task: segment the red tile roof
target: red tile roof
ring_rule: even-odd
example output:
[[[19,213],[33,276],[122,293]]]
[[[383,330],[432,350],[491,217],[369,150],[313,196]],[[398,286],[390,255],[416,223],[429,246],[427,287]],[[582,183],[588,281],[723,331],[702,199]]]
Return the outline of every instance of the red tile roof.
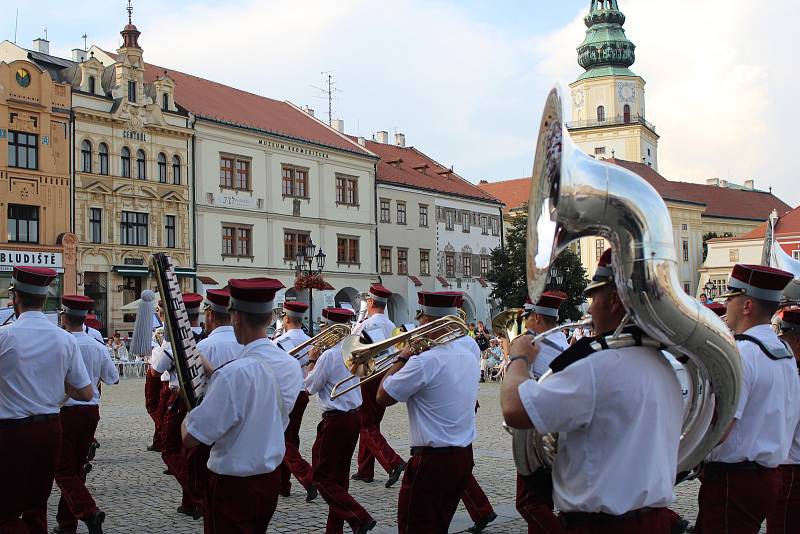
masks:
[[[436,278],[444,288],[451,286],[450,285],[444,277],[440,276],[436,276]]]
[[[367,140],[366,148],[381,158],[378,164],[377,177],[378,182],[402,185],[424,190],[432,191],[496,203],[501,203],[496,197],[484,191],[474,184],[461,177],[414,147],[403,147]],[[418,169],[428,166],[423,172]]]
[[[216,121],[258,130],[301,141],[308,142],[364,155],[371,155],[356,143],[288,102],[280,101],[258,95],[178,71],[151,64],[145,64],[145,83],[151,83],[166,74],[175,81],[175,103],[197,116]],[[116,58],[116,54],[107,52],[112,58]]]
[[[408,275],[408,278],[413,282],[416,287],[420,287],[423,285],[421,281],[416,276]]]
[[[530,187],[531,177],[513,179],[497,182],[482,182],[477,186],[485,192],[497,198],[505,204],[504,211],[506,214],[510,211],[526,207],[530,192]]]
[[[775,236],[779,239],[783,236],[795,236],[800,234],[800,206],[779,217],[775,227]],[[767,226],[767,221],[752,230],[740,236],[741,239],[747,239],[764,238]]]

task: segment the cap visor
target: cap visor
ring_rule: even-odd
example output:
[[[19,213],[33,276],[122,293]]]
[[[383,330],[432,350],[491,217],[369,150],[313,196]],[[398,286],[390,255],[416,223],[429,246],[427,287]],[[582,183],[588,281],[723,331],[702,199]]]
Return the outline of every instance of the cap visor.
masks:
[[[723,299],[736,296],[742,295],[746,293],[743,289],[733,288],[728,288],[728,290],[718,296],[717,298],[723,298]]]
[[[604,286],[611,283],[611,281],[605,280],[603,281],[595,281],[590,283],[584,290],[584,294],[588,295],[588,294],[596,289]]]

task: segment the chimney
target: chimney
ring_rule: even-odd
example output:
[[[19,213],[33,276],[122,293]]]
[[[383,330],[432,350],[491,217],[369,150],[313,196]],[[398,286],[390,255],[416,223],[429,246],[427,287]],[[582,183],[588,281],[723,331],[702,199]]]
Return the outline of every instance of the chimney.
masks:
[[[482,179],[479,181],[479,185],[486,184],[490,183],[487,181],[489,180]]]
[[[710,178],[706,180],[706,185],[718,187],[719,185],[719,178]]]
[[[377,142],[384,144],[388,144],[388,138],[389,135],[387,131],[378,131],[376,134],[376,138]]]
[[[720,184],[719,182],[720,187],[725,188],[729,187],[728,186],[728,181],[726,180],[720,180]]]
[[[87,51],[77,48],[72,49],[72,59],[74,62],[81,63],[86,61]]]
[[[357,139],[358,144],[363,147],[367,146],[366,145],[366,139],[363,137],[359,136]]]
[[[38,38],[33,41],[33,47],[35,51],[45,54],[49,54],[49,40],[42,38]]]
[[[754,179],[747,179],[749,180],[745,180],[744,185],[745,188],[747,189],[754,190]]]
[[[405,134],[400,133],[396,133],[395,136],[395,145],[399,147],[405,147],[406,145],[406,141]]]
[[[305,112],[309,115],[313,117],[315,116],[314,113],[314,109],[313,109],[308,106],[307,105],[304,109]]]
[[[333,121],[333,125],[332,125],[335,130],[341,133],[345,133],[345,131],[344,120],[341,119],[337,119]]]

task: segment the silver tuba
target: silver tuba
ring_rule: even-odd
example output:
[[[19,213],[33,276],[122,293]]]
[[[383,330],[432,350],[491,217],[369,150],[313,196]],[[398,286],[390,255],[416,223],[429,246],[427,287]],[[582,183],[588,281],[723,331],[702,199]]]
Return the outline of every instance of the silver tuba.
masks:
[[[800,262],[786,253],[777,241],[775,237],[775,227],[779,218],[776,211],[774,209],[767,223],[765,238],[763,249],[762,264],[783,270],[792,274],[795,278],[787,285],[782,294],[782,305],[795,305],[800,304]]]
[[[663,201],[655,190],[640,177],[622,167],[597,161],[580,150],[571,139],[563,119],[561,94],[553,88],[546,102],[537,143],[528,210],[527,251],[527,276],[530,299],[535,302],[543,292],[550,264],[569,243],[583,236],[599,235],[611,244],[616,287],[630,317],[649,337],[648,344],[657,347],[663,344],[671,352],[689,357],[686,369],[692,387],[685,412],[678,460],[678,472],[683,476],[701,461],[720,440],[734,417],[742,378],[740,358],[730,331],[716,315],[684,292],[679,281],[671,218]],[[552,467],[552,454],[541,454],[552,447],[553,436],[542,436],[534,430],[511,430],[514,440],[514,457],[519,472],[525,476],[540,467]]]

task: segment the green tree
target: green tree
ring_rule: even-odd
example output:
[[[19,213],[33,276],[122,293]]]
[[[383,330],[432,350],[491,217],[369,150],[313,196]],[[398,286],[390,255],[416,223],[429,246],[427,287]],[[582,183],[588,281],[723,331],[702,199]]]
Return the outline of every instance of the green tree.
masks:
[[[721,236],[714,232],[708,232],[702,236],[703,252],[703,262],[706,259],[708,250],[707,243],[709,239],[720,237],[731,237],[734,235],[730,232],[726,232]]]
[[[528,296],[526,266],[527,253],[526,249],[527,213],[520,213],[511,221],[505,241],[505,248],[498,247],[492,251],[491,259],[492,265],[487,278],[496,285],[491,296],[500,300],[504,309],[522,306]],[[570,249],[566,249],[557,257],[552,266],[556,268],[562,278],[560,286],[555,279],[549,282],[546,289],[563,291],[568,296],[560,310],[560,320],[578,320],[581,316],[580,307],[586,300],[582,293],[588,283],[585,271],[578,256]]]

